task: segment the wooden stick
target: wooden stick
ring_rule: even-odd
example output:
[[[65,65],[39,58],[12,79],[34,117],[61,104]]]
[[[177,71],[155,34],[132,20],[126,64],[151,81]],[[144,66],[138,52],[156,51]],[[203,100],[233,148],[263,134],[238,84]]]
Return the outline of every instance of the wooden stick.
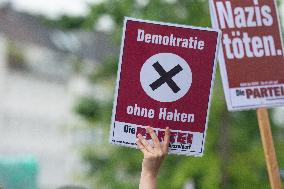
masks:
[[[272,189],[282,189],[282,185],[281,182],[279,169],[277,160],[273,141],[270,124],[268,112],[266,108],[261,108],[257,109],[257,115],[259,127],[263,145],[265,158],[266,160],[266,166],[267,166],[270,183]]]

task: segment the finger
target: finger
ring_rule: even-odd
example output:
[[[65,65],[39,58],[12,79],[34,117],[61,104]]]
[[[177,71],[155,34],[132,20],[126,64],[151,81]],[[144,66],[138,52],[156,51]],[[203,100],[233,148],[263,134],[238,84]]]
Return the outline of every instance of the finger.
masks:
[[[154,148],[156,148],[160,149],[161,147],[160,141],[159,140],[152,127],[147,127],[146,129],[147,131],[150,135],[154,144]]]
[[[164,151],[166,151],[167,152],[169,147],[170,139],[170,131],[169,127],[166,127],[165,131],[164,142],[163,147]]]
[[[152,147],[147,141],[141,134],[138,134],[137,136],[139,140],[143,145],[148,152],[153,152],[154,151]]]
[[[144,146],[141,142],[140,139],[138,139],[137,137],[136,142],[138,146],[138,147],[143,154],[147,153],[147,151]]]

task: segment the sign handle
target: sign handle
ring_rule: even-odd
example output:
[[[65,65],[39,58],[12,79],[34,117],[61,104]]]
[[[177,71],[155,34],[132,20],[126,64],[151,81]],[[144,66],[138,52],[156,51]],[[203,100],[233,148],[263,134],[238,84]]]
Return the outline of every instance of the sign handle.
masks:
[[[272,189],[282,189],[282,185],[281,182],[279,169],[277,160],[273,141],[270,124],[267,108],[258,108],[257,111],[257,115],[260,132],[263,146],[264,150],[264,153],[266,161],[266,166],[267,166],[270,183]]]

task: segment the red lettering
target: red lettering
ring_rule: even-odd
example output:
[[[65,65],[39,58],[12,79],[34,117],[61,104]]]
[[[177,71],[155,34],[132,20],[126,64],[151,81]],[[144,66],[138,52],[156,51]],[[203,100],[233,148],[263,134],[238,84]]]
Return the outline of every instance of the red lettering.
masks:
[[[249,100],[250,98],[253,94],[253,91],[250,89],[246,89],[246,95]]]
[[[147,133],[146,129],[141,127],[137,127],[136,137],[139,133],[140,134],[144,137],[147,137],[144,139],[149,140],[151,139],[151,136]]]
[[[170,139],[170,143],[174,143],[176,141],[176,137],[178,133],[176,132],[171,132]]]
[[[273,88],[269,87],[267,88],[269,92],[269,94],[272,98],[273,96],[273,90],[272,92]]]
[[[261,97],[261,96],[257,88],[255,88],[254,91],[253,95],[254,93],[254,98]]]
[[[269,97],[280,96],[284,96],[284,87],[282,86],[276,86],[278,87],[274,87],[258,88],[250,89],[246,89],[246,96],[249,100],[251,97],[256,98],[262,98]]]
[[[159,130],[157,136],[160,142],[164,140],[165,132],[166,131]]]
[[[261,93],[261,96],[264,97],[268,97],[267,90],[266,88],[262,88],[260,89]]]
[[[190,144],[192,144],[193,136],[192,134],[188,133],[187,139],[187,143]]]
[[[281,96],[279,87],[274,87],[274,92],[275,96]]]
[[[170,137],[170,143],[174,143],[177,142],[183,144],[192,144],[193,136],[193,135],[189,133],[177,132],[171,132]],[[151,134],[148,134],[145,128],[141,127],[137,127],[136,136],[139,134],[141,134],[146,140],[150,140],[152,139],[150,135]],[[161,130],[157,130],[159,131],[156,131],[157,136],[160,142],[164,141],[165,131]]]
[[[178,133],[177,142],[184,144],[186,144],[187,134],[188,133],[184,133],[180,132]]]

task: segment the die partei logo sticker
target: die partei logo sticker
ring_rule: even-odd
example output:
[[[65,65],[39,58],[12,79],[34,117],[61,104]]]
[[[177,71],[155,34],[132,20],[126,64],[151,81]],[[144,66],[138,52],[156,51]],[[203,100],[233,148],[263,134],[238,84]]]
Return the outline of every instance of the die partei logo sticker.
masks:
[[[148,140],[152,138],[146,133],[146,126],[153,127],[160,141],[163,141],[165,127],[170,127],[171,131],[170,146],[170,153],[198,156],[203,154],[212,86],[213,84],[218,43],[220,35],[220,31],[207,28],[203,28],[143,20],[131,18],[125,18],[120,56],[117,82],[110,134],[110,143],[136,148],[136,137],[139,133]]]
[[[210,0],[210,7],[211,17],[214,28],[219,28],[222,32],[222,37],[220,47],[219,59],[223,84],[227,103],[228,109],[234,111],[234,110],[255,109],[261,107],[271,107],[284,105],[284,58],[282,38],[278,17],[276,4],[275,0],[249,0],[245,1],[229,0]]]

